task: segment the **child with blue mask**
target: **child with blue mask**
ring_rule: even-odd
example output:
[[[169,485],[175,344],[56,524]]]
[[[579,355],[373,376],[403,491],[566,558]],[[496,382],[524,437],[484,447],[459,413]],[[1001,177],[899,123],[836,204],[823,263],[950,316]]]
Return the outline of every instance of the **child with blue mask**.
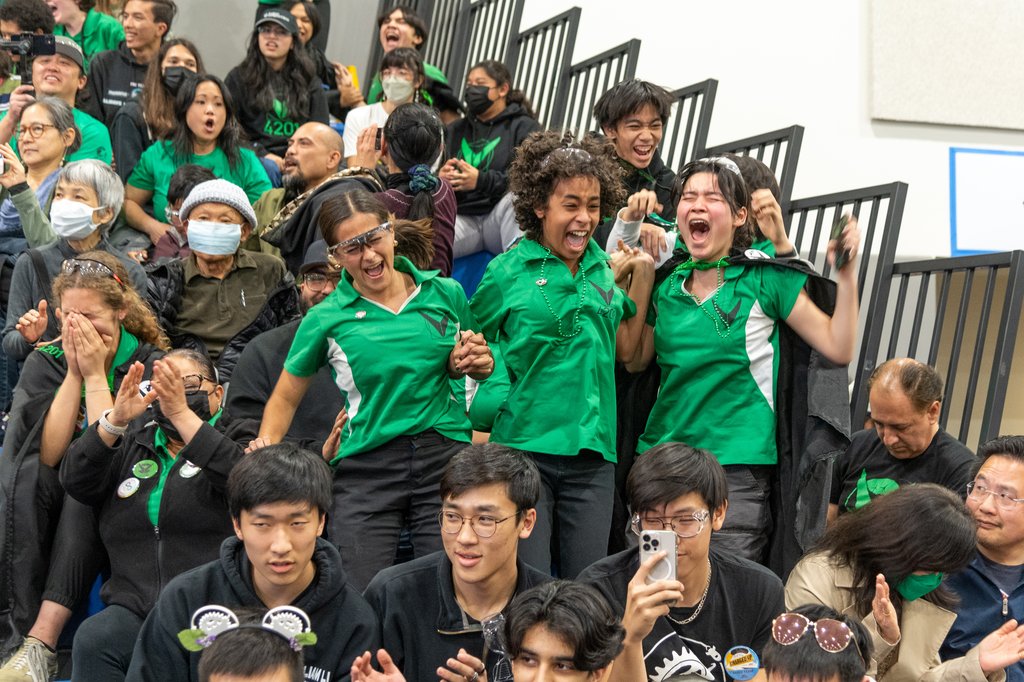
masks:
[[[163,326],[176,345],[205,348],[215,363],[224,383],[228,381],[241,350],[255,335],[299,316],[298,296],[293,279],[278,256],[240,249],[241,242],[248,238],[258,220],[243,188],[223,179],[214,179],[196,184],[180,206],[179,217],[186,232],[191,253],[188,257],[168,260],[151,271],[148,296]]]

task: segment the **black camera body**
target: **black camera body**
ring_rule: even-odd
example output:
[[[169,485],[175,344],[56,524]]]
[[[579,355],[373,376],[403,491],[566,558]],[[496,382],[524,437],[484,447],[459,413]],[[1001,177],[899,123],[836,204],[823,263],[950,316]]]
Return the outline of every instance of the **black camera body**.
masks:
[[[0,40],[0,49],[20,56],[22,66],[22,85],[32,86],[32,78],[31,61],[35,56],[44,55],[54,55],[56,51],[54,35],[49,34],[22,33],[13,35],[10,40]]]

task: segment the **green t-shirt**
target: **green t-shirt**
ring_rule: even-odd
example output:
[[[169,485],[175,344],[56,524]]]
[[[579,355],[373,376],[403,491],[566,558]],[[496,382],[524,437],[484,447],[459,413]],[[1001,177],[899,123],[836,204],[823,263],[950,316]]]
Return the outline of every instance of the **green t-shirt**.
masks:
[[[344,431],[337,459],[377,448],[399,436],[416,434],[432,429],[449,438],[469,443],[470,427],[463,399],[453,396],[446,365],[460,330],[476,329],[463,288],[455,280],[439,277],[436,271],[418,271],[406,258],[395,256],[394,268],[411,276],[418,287],[397,313],[362,297],[351,284],[351,278],[346,272],[333,293],[308,311],[297,331],[284,366],[293,376],[310,377],[328,363],[344,400],[349,419]]]
[[[615,283],[608,256],[591,239],[575,277],[561,261],[536,242],[525,238],[519,245],[492,260],[470,304],[486,338],[499,346],[512,386],[494,421],[491,440],[511,447],[552,455],[574,455],[584,450],[599,452],[606,460],[615,462],[616,398],[614,374],[616,335],[621,320],[636,315],[635,305]],[[567,339],[574,329],[574,316],[579,309],[579,333]]]
[[[153,217],[165,223],[165,208],[167,204],[167,191],[171,177],[181,165],[196,164],[209,168],[219,178],[225,179],[239,186],[245,191],[250,203],[254,203],[264,192],[270,190],[272,186],[261,163],[253,151],[241,148],[239,163],[232,169],[226,155],[219,147],[204,155],[193,154],[180,163],[175,160],[171,141],[161,141],[153,144],[143,152],[127,183],[137,188],[153,192]]]
[[[90,8],[87,14],[81,32],[74,36],[69,35],[65,27],[61,25],[55,25],[53,33],[57,36],[69,37],[77,43],[84,53],[86,70],[93,55],[101,51],[116,50],[125,37],[123,27],[116,18]]]
[[[723,269],[723,286],[700,305],[682,288],[689,271],[671,275],[654,291],[647,323],[653,324],[656,355],[661,372],[660,391],[638,446],[639,453],[664,442],[681,442],[713,452],[722,465],[772,465],[777,462],[775,400],[779,358],[778,328],[776,321],[785,319],[790,313],[806,281],[806,275],[789,269],[767,265],[731,265]]]
[[[437,67],[425,62],[423,64],[425,78],[447,85],[448,81],[444,73]],[[382,86],[379,73],[374,76],[374,80],[371,83],[368,95],[367,103],[371,104],[380,101],[383,95]],[[432,104],[431,99],[425,89],[420,92],[427,104]]]
[[[85,159],[96,159],[111,165],[113,159],[111,139],[108,128],[101,122],[85,112],[76,108],[72,110],[74,122],[79,129],[81,136],[80,148],[66,157],[66,163]],[[16,137],[11,137],[10,146],[18,153]],[[0,120],[6,117],[8,111],[2,111],[0,115]]]

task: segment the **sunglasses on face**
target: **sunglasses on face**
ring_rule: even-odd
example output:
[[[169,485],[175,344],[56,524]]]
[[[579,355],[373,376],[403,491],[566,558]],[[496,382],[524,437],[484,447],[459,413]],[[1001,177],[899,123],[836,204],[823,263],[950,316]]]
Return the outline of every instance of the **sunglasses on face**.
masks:
[[[354,256],[361,253],[366,245],[372,248],[378,245],[384,237],[384,233],[391,229],[391,222],[385,222],[360,235],[348,240],[340,242],[327,248],[328,252],[337,259],[341,256]]]
[[[773,620],[772,627],[772,638],[781,645],[789,646],[800,640],[809,629],[813,629],[815,639],[819,647],[823,650],[830,653],[838,653],[844,651],[852,641],[859,654],[861,649],[854,638],[852,629],[845,623],[841,621],[827,618],[816,621],[812,621],[802,614],[788,612],[782,614]]]
[[[62,273],[69,275],[80,274],[89,276],[112,277],[124,290],[126,287],[124,283],[113,270],[101,262],[89,259],[77,258],[73,258],[64,260],[61,266]]]

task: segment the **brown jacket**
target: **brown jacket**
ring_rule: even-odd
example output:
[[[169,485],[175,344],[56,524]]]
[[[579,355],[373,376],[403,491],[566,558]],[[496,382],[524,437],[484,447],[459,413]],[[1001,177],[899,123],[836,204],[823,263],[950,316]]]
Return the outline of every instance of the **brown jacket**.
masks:
[[[892,646],[880,637],[874,617],[870,613],[860,619],[870,633],[875,649],[867,673],[882,682],[986,682],[1004,682],[1006,673],[1000,671],[986,678],[980,666],[978,648],[974,647],[965,656],[945,662],[940,661],[939,650],[957,614],[922,599],[904,602],[900,621],[901,641]],[[857,618],[854,605],[852,569],[838,565],[823,553],[816,553],[804,557],[791,572],[785,588],[786,607],[791,609],[806,604],[822,604],[853,618]],[[882,675],[877,674],[879,663],[885,661],[885,669]]]

